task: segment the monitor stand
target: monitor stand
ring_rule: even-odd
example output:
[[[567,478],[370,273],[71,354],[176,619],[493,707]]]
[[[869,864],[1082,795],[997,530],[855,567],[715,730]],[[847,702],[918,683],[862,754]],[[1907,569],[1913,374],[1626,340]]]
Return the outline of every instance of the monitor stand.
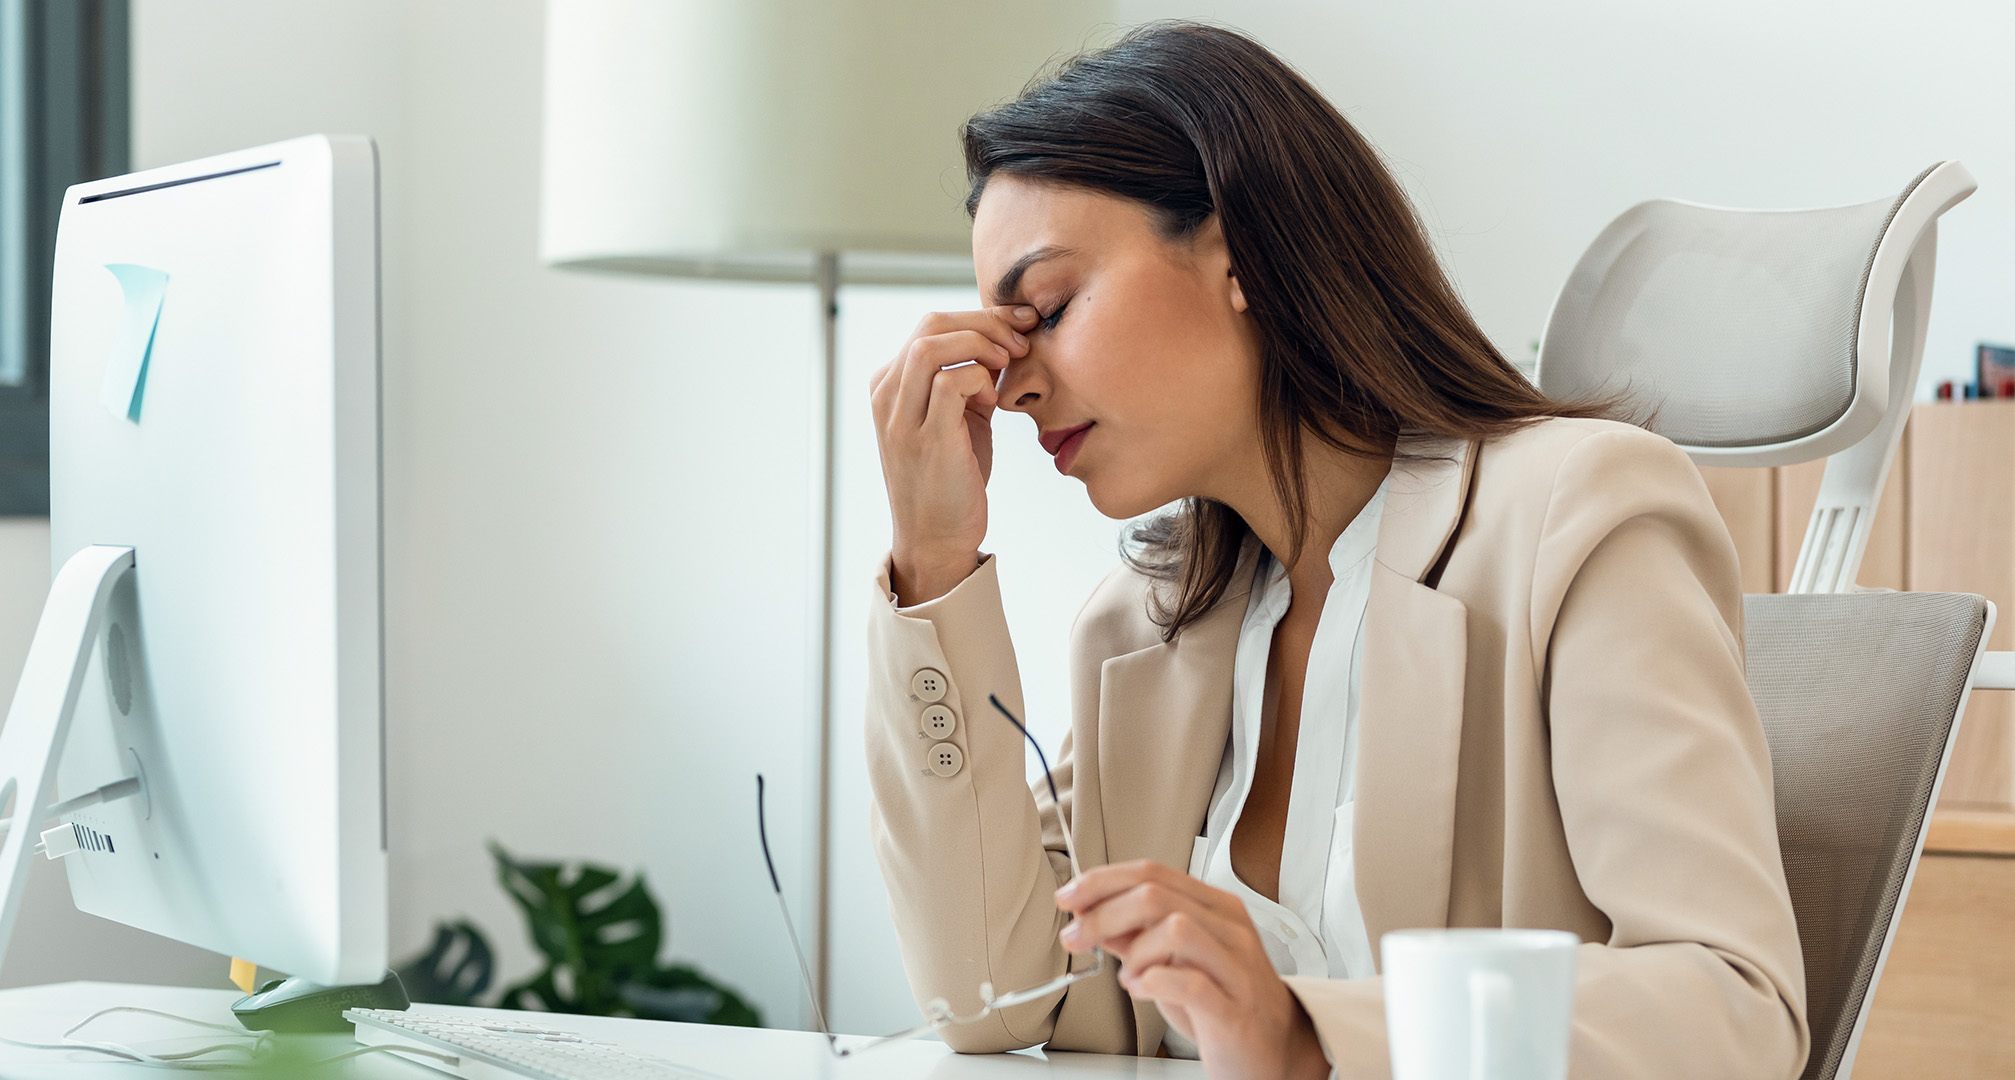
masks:
[[[83,548],[65,562],[53,581],[4,725],[0,727],[0,816],[10,812],[0,844],[0,963],[9,942],[26,883],[30,858],[47,822],[63,813],[112,798],[145,794],[139,777],[128,778],[63,805],[53,800],[59,757],[64,746],[109,599],[118,580],[135,566],[133,548],[96,545]]]
[[[52,860],[76,848],[60,827],[43,832],[43,824],[85,807],[146,794],[144,772],[124,778],[60,803],[53,800],[58,765],[110,598],[121,577],[136,566],[133,548],[93,544],[67,559],[51,586],[4,726],[0,726],[0,857],[0,964],[4,959],[26,883],[30,860],[43,840]],[[273,983],[240,1001],[235,1011],[249,1028],[262,1021],[285,1024],[280,1030],[348,1030],[340,1015],[345,1007],[406,1008],[408,999],[395,974],[373,986],[327,988],[288,979],[285,991]]]

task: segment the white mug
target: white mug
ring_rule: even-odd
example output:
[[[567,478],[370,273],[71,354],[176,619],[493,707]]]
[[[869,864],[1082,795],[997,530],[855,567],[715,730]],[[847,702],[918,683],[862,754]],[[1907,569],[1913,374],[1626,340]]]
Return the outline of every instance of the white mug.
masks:
[[[1384,999],[1394,1080],[1566,1080],[1578,936],[1563,930],[1423,929],[1389,932],[1381,938]]]

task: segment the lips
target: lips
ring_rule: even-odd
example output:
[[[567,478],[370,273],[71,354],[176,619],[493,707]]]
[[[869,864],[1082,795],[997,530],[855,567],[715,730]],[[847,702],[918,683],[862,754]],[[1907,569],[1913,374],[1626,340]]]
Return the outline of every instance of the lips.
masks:
[[[1058,429],[1042,433],[1039,437],[1039,441],[1045,451],[1053,456],[1059,453],[1064,444],[1075,436],[1092,427],[1093,423],[1088,422],[1084,424],[1069,428]]]
[[[1067,474],[1087,433],[1095,424],[1089,422],[1075,427],[1043,433],[1039,440],[1044,449],[1052,454],[1057,472]]]

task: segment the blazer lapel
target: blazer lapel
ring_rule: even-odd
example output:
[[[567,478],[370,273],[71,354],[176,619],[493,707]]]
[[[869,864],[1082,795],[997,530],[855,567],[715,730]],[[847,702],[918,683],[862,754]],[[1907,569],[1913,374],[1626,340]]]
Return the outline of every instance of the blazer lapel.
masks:
[[[1203,822],[1229,735],[1233,665],[1248,589],[1238,588],[1174,641],[1106,659],[1101,670],[1098,763],[1102,806],[1123,806],[1125,812],[1103,816],[1108,861],[1147,857],[1178,868],[1186,868],[1195,826]]]
[[[1187,867],[1191,844],[1203,822],[1229,736],[1233,671],[1237,637],[1244,618],[1257,545],[1249,543],[1240,561],[1235,584],[1210,612],[1184,630],[1177,640],[1106,659],[1101,666],[1098,762],[1101,807],[1122,806],[1124,812],[1103,814],[1107,862],[1146,857],[1180,869]],[[1138,1054],[1152,1055],[1165,1034],[1166,1022],[1151,1001],[1132,1000]]]
[[[1368,605],[1360,699],[1353,847],[1360,907],[1375,959],[1381,934],[1397,928],[1446,926],[1449,912],[1455,806],[1466,666],[1466,607],[1424,583],[1455,536],[1467,504],[1475,452],[1473,443],[1451,440],[1411,440],[1401,447],[1422,457],[1395,462],[1381,526]]]

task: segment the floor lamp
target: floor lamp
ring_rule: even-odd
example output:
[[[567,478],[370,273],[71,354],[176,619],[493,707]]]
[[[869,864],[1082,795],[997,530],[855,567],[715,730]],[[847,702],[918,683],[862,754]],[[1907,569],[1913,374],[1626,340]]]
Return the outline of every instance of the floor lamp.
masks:
[[[606,272],[812,283],[821,315],[823,359],[814,396],[813,463],[814,702],[807,711],[808,772],[813,776],[810,961],[821,1002],[828,990],[828,823],[833,667],[838,295],[840,284],[974,284],[956,131],[966,115],[1011,96],[1050,60],[1080,48],[1112,12],[1106,0],[1024,0],[1010,9],[973,0],[549,0],[546,23],[541,258],[553,266]]]

